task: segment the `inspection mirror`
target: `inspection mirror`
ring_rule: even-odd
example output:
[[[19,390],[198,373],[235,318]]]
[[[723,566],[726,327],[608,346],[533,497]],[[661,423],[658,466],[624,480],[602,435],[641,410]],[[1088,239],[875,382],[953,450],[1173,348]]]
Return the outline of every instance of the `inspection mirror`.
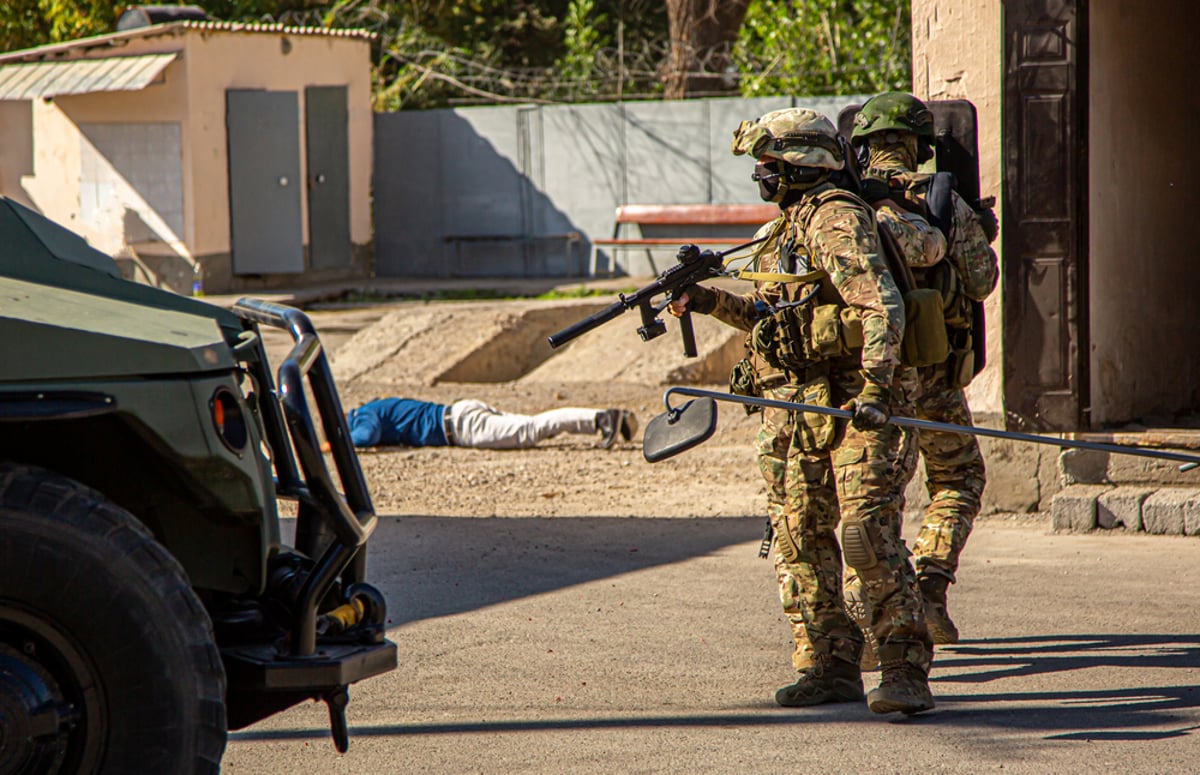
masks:
[[[652,463],[671,457],[701,444],[715,433],[717,422],[717,405],[715,400],[706,397],[688,401],[653,418],[646,427],[643,438],[643,453],[645,460]]]

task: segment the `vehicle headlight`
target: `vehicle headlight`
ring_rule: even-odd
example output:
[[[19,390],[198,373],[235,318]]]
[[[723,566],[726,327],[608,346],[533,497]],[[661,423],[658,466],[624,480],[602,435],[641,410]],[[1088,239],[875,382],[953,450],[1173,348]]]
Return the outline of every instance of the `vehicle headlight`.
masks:
[[[215,429],[222,441],[230,450],[239,455],[243,453],[247,445],[249,436],[244,413],[235,395],[229,388],[222,386],[217,389],[210,400],[210,410]]]

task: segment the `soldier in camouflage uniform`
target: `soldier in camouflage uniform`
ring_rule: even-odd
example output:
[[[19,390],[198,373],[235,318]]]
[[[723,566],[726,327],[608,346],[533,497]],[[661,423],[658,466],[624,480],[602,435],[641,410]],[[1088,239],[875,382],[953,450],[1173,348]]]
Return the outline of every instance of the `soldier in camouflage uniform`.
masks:
[[[769,407],[762,409],[747,407],[747,411],[763,411],[763,418],[757,444],[758,461],[767,486],[768,534],[773,536],[775,524],[783,524],[782,514],[786,501],[785,483],[786,457],[795,429],[793,412]],[[891,233],[897,246],[911,267],[931,267],[944,258],[946,247],[945,236],[923,217],[906,209],[886,195],[871,203],[874,208],[878,225]],[[780,589],[784,591],[784,606],[794,638],[793,664],[798,673],[814,666],[814,650],[808,639],[799,607],[787,599],[787,591],[793,587],[789,580],[787,563],[778,567]],[[873,669],[878,666],[877,644],[865,612],[870,609],[854,569],[846,565],[847,582],[853,580],[853,588],[846,588],[848,614],[855,618],[864,636],[864,648],[860,662],[864,668]],[[757,379],[759,392],[766,398],[785,401],[793,399],[795,392],[788,390],[786,373],[774,368],[751,350],[740,369],[752,369]],[[915,368],[897,366],[892,388],[897,415],[912,416],[919,379]],[[902,446],[901,452],[911,459],[897,464],[904,482],[898,482],[902,496],[903,486],[911,477],[917,453],[915,444]],[[757,232],[755,238],[766,236],[775,225],[772,221]],[[765,544],[761,556],[768,556]]]
[[[918,284],[942,291],[951,352],[948,362],[920,369],[916,416],[923,419],[962,425],[974,424],[963,389],[974,374],[971,335],[976,306],[994,290],[998,276],[997,257],[988,244],[995,236],[995,220],[990,210],[977,210],[954,191],[950,194],[948,211],[938,216],[929,212],[932,175],[915,171],[921,163],[933,157],[933,115],[921,101],[905,93],[889,92],[870,99],[857,113],[851,140],[864,160],[863,191],[869,201],[883,196],[926,214],[948,231],[946,261],[913,267]],[[919,439],[919,450],[925,461],[927,489],[931,498],[914,549],[918,581],[924,599],[926,619],[935,645],[957,643],[960,634],[947,612],[946,587],[955,581],[959,558],[979,511],[985,482],[985,466],[976,436],[924,430],[905,434]],[[902,482],[906,483],[915,471],[917,460],[913,444],[902,456]],[[847,603],[855,597],[855,581],[847,580]]]
[[[759,231],[769,237],[755,256],[754,291],[743,295],[694,285],[670,305],[673,315],[692,309],[749,332],[748,343],[761,370],[747,379],[772,398],[848,408],[855,418],[848,423],[823,415],[766,410],[757,442],[760,464],[769,486],[769,506],[776,544],[775,562],[784,609],[798,636],[794,658],[799,680],[777,691],[776,702],[789,707],[863,699],[860,659],[863,635],[842,608],[842,559],[857,568],[875,612],[873,626],[884,660],[881,684],[866,697],[872,711],[915,713],[934,707],[927,679],[932,652],[909,554],[899,535],[900,517],[894,496],[901,431],[887,421],[894,408],[891,386],[904,326],[903,302],[883,258],[873,212],[860,198],[830,183],[830,176],[845,164],[835,130],[826,117],[805,109],[784,109],[741,124],[734,134],[733,153],[754,155],[761,197],[780,204],[781,215]],[[841,547],[835,532],[841,521]]]

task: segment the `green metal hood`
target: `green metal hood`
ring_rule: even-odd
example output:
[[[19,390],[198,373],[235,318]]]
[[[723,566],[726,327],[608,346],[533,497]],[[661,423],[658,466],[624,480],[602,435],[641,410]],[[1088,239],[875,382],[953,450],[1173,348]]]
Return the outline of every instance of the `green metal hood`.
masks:
[[[215,319],[8,277],[0,277],[0,382],[15,383],[43,380],[151,376],[230,370],[235,364]]]
[[[121,279],[118,267],[111,257],[89,246],[83,238],[32,210],[8,198],[0,197],[0,276],[32,282],[157,308],[208,317],[235,334],[242,329],[240,321],[232,312],[208,303],[149,286]]]

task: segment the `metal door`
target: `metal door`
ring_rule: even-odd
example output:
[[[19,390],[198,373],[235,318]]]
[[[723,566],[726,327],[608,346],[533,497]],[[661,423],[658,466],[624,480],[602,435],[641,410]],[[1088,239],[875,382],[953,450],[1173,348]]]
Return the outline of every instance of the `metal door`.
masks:
[[[228,90],[226,94],[230,195],[230,217],[233,274],[238,275],[277,273],[296,273],[304,271],[300,189],[299,107],[297,93],[254,90]]]
[[[314,270],[349,266],[352,257],[350,238],[348,125],[347,90],[345,86],[309,87],[305,89],[305,116],[310,265]]]
[[[1004,299],[1004,391],[1007,427],[1012,430],[1071,431],[1088,427],[1087,235],[1086,90],[1087,34],[1086,0],[1006,0],[1004,7],[1005,61],[1003,145],[1005,193],[1003,205]]]

